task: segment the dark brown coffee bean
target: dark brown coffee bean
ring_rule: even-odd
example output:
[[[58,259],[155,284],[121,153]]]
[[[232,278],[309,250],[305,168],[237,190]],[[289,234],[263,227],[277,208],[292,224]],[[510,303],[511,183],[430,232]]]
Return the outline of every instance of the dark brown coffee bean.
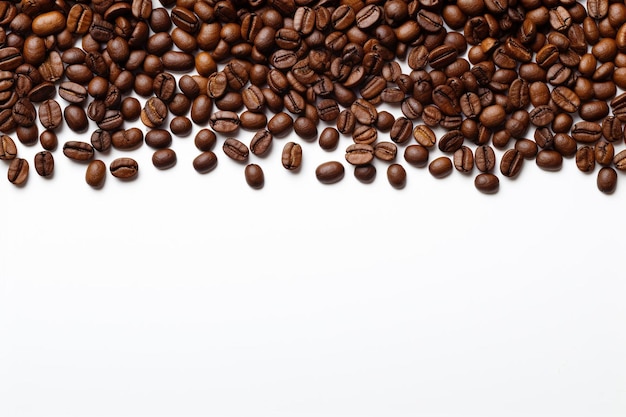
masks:
[[[428,148],[434,146],[436,142],[436,138],[435,134],[429,126],[423,125],[417,125],[413,130],[413,135],[417,142],[421,145]]]
[[[530,120],[532,124],[538,127],[542,127],[547,126],[553,121],[554,117],[554,111],[550,106],[546,105],[542,105],[534,108],[530,113]]]
[[[604,193],[610,194],[614,192],[616,188],[617,182],[617,173],[613,168],[609,167],[604,167],[598,172],[597,182],[597,186],[600,191]]]
[[[476,148],[475,153],[475,163],[478,170],[485,173],[489,172],[494,169],[496,162],[496,157],[492,147],[487,145],[483,145]]]
[[[468,173],[472,171],[474,166],[474,159],[472,151],[468,146],[463,146],[455,151],[453,157],[453,163],[456,169],[460,172],[464,173]]]
[[[481,173],[475,178],[474,182],[475,188],[484,193],[489,194],[496,193],[499,188],[499,180],[497,176],[493,174],[487,173]]]
[[[404,159],[410,164],[418,166],[424,166],[428,162],[429,154],[428,148],[421,145],[410,145],[405,148],[404,155]]]
[[[139,102],[136,98],[132,97],[127,97],[122,100],[120,110],[122,116],[124,120],[129,121],[133,121],[139,118],[141,113],[141,106]]]
[[[141,113],[141,119],[144,125],[150,128],[156,128],[161,126],[164,122],[168,114],[168,110],[166,104],[160,99],[156,97],[152,97],[147,100],[143,109]]]
[[[88,143],[79,141],[67,141],[63,147],[63,151],[64,155],[70,159],[77,161],[87,161],[92,159],[94,155],[94,149],[92,145]]]
[[[26,127],[31,126],[35,123],[37,117],[37,113],[31,101],[27,98],[19,98],[12,108],[13,119],[17,124],[17,125]]]
[[[437,158],[430,163],[428,167],[430,173],[436,178],[441,178],[445,177],[451,173],[453,169],[452,161],[447,157],[444,156]]]
[[[482,111],[482,107],[478,95],[472,92],[467,92],[462,95],[459,100],[461,109],[464,115],[469,118],[474,119],[478,118]]]
[[[373,125],[376,121],[378,114],[376,108],[372,104],[367,101],[363,99],[358,99],[351,105],[350,109],[352,113],[358,122],[364,125]]]
[[[285,112],[279,112],[270,119],[267,124],[267,128],[271,134],[277,137],[281,137],[288,133],[293,126],[293,118]]]
[[[37,153],[34,158],[34,162],[35,168],[38,174],[43,177],[49,177],[52,175],[54,168],[54,159],[52,154],[48,151],[43,151]]]
[[[111,134],[107,131],[100,129],[98,129],[93,132],[91,136],[90,141],[95,150],[101,152],[105,152],[109,150],[112,144],[112,138]]]
[[[110,164],[109,169],[112,175],[117,178],[125,180],[133,179],[137,176],[138,172],[138,163],[132,158],[123,157],[113,160]]]
[[[212,129],[217,132],[222,133],[231,133],[237,130],[240,124],[239,116],[235,113],[230,111],[217,111],[212,114],[209,119],[209,123]]]
[[[17,155],[17,148],[12,138],[4,134],[0,136],[0,160],[10,160],[14,159]]]
[[[87,109],[87,116],[92,120],[98,123],[102,122],[106,114],[107,110],[106,104],[101,100],[95,100],[90,102]]]
[[[534,141],[527,139],[518,139],[515,144],[515,149],[526,159],[531,159],[535,157],[538,151],[538,146]]]
[[[302,149],[300,145],[296,143],[292,142],[288,142],[284,147],[282,153],[281,160],[283,167],[289,170],[297,170],[301,166],[302,160]]]
[[[374,156],[380,160],[387,162],[391,162],[391,161],[395,160],[397,152],[397,147],[394,143],[390,142],[378,142],[374,147]]]
[[[583,121],[575,124],[572,130],[572,135],[573,139],[580,143],[590,144],[595,142],[601,138],[602,134],[602,130],[601,126],[597,123],[588,121]]]
[[[377,130],[373,126],[360,125],[353,131],[352,138],[355,143],[366,144],[372,144],[376,142],[378,138]]]
[[[273,140],[273,136],[269,131],[265,130],[259,130],[253,137],[250,143],[250,149],[252,153],[258,156],[262,156],[266,154],[270,150]]]
[[[343,134],[351,134],[355,127],[357,120],[353,112],[349,109],[343,109],[339,114],[336,121],[337,130]]]
[[[154,152],[152,156],[152,162],[155,167],[162,170],[171,168],[175,165],[177,161],[177,157],[175,151],[169,148],[165,148],[163,149],[159,149]]]
[[[441,137],[438,144],[439,149],[443,152],[449,153],[453,153],[457,150],[460,149],[464,142],[464,136],[460,130],[453,130],[448,132]],[[427,145],[421,144],[425,146]]]
[[[111,142],[113,146],[117,149],[123,150],[127,150],[136,148],[143,144],[143,133],[140,129],[136,128],[132,128],[125,130],[121,130],[114,132],[111,136]]]
[[[507,177],[516,177],[519,173],[523,165],[524,158],[520,152],[514,149],[509,149],[504,153],[502,157],[500,166],[500,170],[503,175]]]
[[[552,90],[551,97],[555,104],[559,107],[566,112],[571,113],[577,112],[581,104],[581,100],[575,93],[575,92],[564,86],[558,86]]]
[[[301,116],[296,119],[293,126],[295,133],[300,137],[307,140],[311,139],[315,139],[317,136],[317,128],[315,124],[311,119]]]
[[[613,159],[613,162],[616,168],[621,171],[626,171],[626,150],[622,150],[615,155]]]
[[[319,146],[323,149],[328,151],[333,150],[336,148],[339,142],[339,133],[336,128],[330,127],[326,127],[321,133],[318,140]]]
[[[240,141],[234,138],[227,138],[223,145],[223,150],[226,155],[232,159],[239,162],[244,162],[248,159],[249,151],[248,147]]]
[[[606,117],[609,113],[609,105],[604,101],[595,100],[582,103],[578,111],[580,116],[584,120],[593,122],[598,121]]]
[[[193,164],[195,170],[200,173],[205,173],[210,171],[214,169],[217,165],[218,160],[216,155],[211,151],[205,151],[199,155],[194,159]]]
[[[375,166],[371,164],[366,164],[368,165],[355,166],[354,173],[355,178],[357,178],[360,182],[365,183],[369,183],[373,182],[376,176],[376,170]]]
[[[432,93],[432,99],[433,103],[439,107],[439,108],[445,115],[454,116],[461,114],[461,108],[458,100],[456,96],[456,92],[450,86],[443,84],[445,85],[440,85],[435,88]]]
[[[70,81],[62,83],[59,87],[59,94],[62,98],[71,103],[78,104],[82,103],[86,100],[87,96],[87,89],[81,85],[74,82],[68,82]]]
[[[371,145],[365,144],[351,144],[346,150],[345,158],[347,162],[353,165],[363,165],[371,163],[374,157],[374,149]]]
[[[343,165],[339,162],[335,161],[331,161],[320,164],[317,168],[315,172],[317,180],[324,184],[330,184],[335,183],[339,181],[343,178],[345,173],[345,169]]]
[[[175,6],[171,11],[170,15],[171,17],[172,23],[181,29],[191,34],[195,34],[199,30],[200,26],[200,20],[193,12],[188,9],[181,7]]]
[[[390,134],[390,138],[393,142],[401,144],[407,142],[410,138],[413,131],[413,124],[411,120],[405,117],[398,117],[394,122],[391,128]],[[380,114],[379,117],[380,120]]]
[[[102,187],[106,177],[106,166],[104,162],[100,160],[94,160],[90,162],[86,170],[85,180],[90,187],[98,188]]]
[[[26,159],[18,158],[13,158],[9,166],[7,176],[9,181],[13,184],[18,186],[23,185],[26,181],[28,177],[29,167],[28,161]]]
[[[536,165],[545,170],[555,171],[560,169],[562,165],[563,159],[562,155],[558,151],[544,149],[539,151],[536,158]]]
[[[612,163],[615,154],[615,150],[613,144],[605,141],[599,141],[594,147],[594,153],[595,159],[600,165],[604,166],[608,166]]]
[[[165,103],[169,103],[173,98],[176,93],[176,80],[172,74],[164,72],[161,72],[154,77],[153,84],[153,91],[157,98],[161,100]]]
[[[387,177],[390,184],[395,188],[400,189],[405,187],[406,183],[406,178],[407,176],[406,171],[402,165],[398,164],[391,164],[387,169]]]
[[[251,187],[255,189],[259,189],[263,187],[264,183],[264,174],[262,169],[259,165],[255,164],[248,164],[245,168],[245,177],[247,184]]]
[[[577,149],[575,161],[576,159],[577,168],[581,171],[586,173],[594,171],[595,166],[595,158],[594,149],[589,146],[583,146]]]

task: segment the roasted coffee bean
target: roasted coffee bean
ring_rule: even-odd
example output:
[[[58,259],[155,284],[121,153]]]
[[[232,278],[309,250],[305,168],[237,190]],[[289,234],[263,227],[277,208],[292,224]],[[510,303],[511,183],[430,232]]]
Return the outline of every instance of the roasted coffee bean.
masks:
[[[185,116],[177,116],[172,118],[170,122],[170,131],[175,135],[179,137],[183,137],[190,134],[193,126],[191,120]]]
[[[193,166],[196,171],[200,173],[206,173],[214,169],[217,165],[218,160],[216,155],[211,151],[204,151],[193,160]]]
[[[387,169],[387,177],[390,184],[395,188],[399,189],[403,188],[406,184],[406,178],[407,176],[406,171],[402,165],[396,163],[390,165]]]
[[[432,95],[432,100],[434,104],[438,106],[441,111],[446,115],[453,116],[461,114],[461,108],[455,92],[450,86],[446,85],[439,85],[433,90]]]
[[[569,157],[575,155],[577,149],[577,145],[575,140],[569,135],[564,133],[557,133],[554,137],[554,149],[561,153],[565,157]]]
[[[453,163],[455,168],[460,172],[464,173],[468,173],[472,171],[474,166],[474,159],[472,151],[468,146],[463,146],[455,151],[453,157]]]
[[[542,149],[544,150],[539,151],[536,158],[536,165],[545,170],[555,171],[560,169],[562,165],[563,160],[563,156],[559,152],[552,150]]]
[[[376,170],[375,166],[371,164],[355,166],[354,173],[355,178],[357,178],[360,182],[365,183],[369,183],[373,182],[376,176]]]
[[[101,100],[95,100],[90,102],[87,109],[87,116],[92,120],[98,123],[102,122],[106,114],[107,110],[105,103]]]
[[[393,142],[401,144],[407,142],[410,138],[413,131],[413,124],[411,120],[405,117],[398,117],[394,122],[391,128],[390,134],[390,138]],[[380,114],[379,117],[380,120]]]
[[[317,180],[324,184],[330,184],[335,183],[343,179],[345,173],[345,169],[343,165],[339,162],[335,161],[331,161],[320,164],[317,168],[315,172]]]
[[[336,122],[336,126],[338,131],[343,134],[351,134],[355,127],[357,120],[353,112],[349,109],[345,109],[340,112],[337,118]]]
[[[161,126],[164,122],[168,114],[168,110],[166,104],[160,99],[156,97],[152,97],[147,100],[143,109],[141,113],[141,119],[144,125],[150,128],[157,128]]]
[[[489,194],[496,193],[499,188],[499,180],[497,176],[493,174],[489,173],[481,173],[475,178],[474,183],[475,187],[480,191],[484,193]]]
[[[267,124],[267,128],[272,135],[279,137],[283,136],[288,133],[293,126],[293,118],[285,112],[279,112],[270,119]]]
[[[616,168],[621,171],[626,171],[626,150],[622,150],[615,155],[613,159],[613,162]]]
[[[0,160],[11,160],[17,157],[17,148],[12,138],[4,134],[0,136]]]
[[[347,162],[353,165],[363,165],[371,163],[374,157],[374,149],[371,145],[365,144],[357,144],[359,143],[348,146],[345,156]]]
[[[40,176],[45,177],[49,177],[52,175],[54,168],[54,159],[52,154],[48,151],[43,151],[37,153],[34,158],[34,163],[36,171]]]
[[[296,143],[292,142],[288,142],[284,147],[282,153],[281,160],[283,167],[289,170],[297,170],[301,166],[302,160],[302,149],[300,145]]]
[[[597,182],[597,186],[600,191],[607,194],[611,194],[615,191],[617,183],[617,173],[613,168],[609,167],[603,167],[598,173]]]
[[[203,125],[209,122],[212,114],[211,107],[211,101],[209,97],[204,94],[199,94],[193,101],[191,107],[191,113],[190,115],[193,122],[199,125]],[[224,120],[217,120],[216,118],[216,123],[221,125]]]
[[[104,162],[100,160],[92,160],[89,164],[86,170],[85,180],[89,186],[96,188],[101,188],[103,185],[106,178],[106,166]]]
[[[169,148],[165,148],[163,149],[159,149],[154,152],[152,156],[152,162],[155,167],[162,170],[171,168],[175,165],[177,161],[177,157],[175,151]]]
[[[428,167],[430,173],[436,178],[441,178],[445,177],[451,173],[453,169],[452,161],[447,157],[444,156],[437,158],[430,163]]]
[[[248,147],[240,141],[234,138],[227,138],[223,145],[223,150],[226,155],[230,158],[236,161],[240,162],[244,162],[248,159],[249,151]]]
[[[404,155],[404,159],[410,164],[418,166],[424,166],[428,162],[429,154],[428,148],[421,145],[410,145],[405,148]]]
[[[538,147],[536,143],[531,140],[527,139],[518,139],[515,144],[515,149],[526,159],[531,159],[535,157],[538,151]]]
[[[293,127],[295,133],[300,137],[308,140],[317,138],[317,128],[314,122],[310,119],[306,117],[301,117],[296,118]]]
[[[64,155],[70,159],[77,161],[87,161],[92,159],[94,155],[94,149],[92,145],[88,143],[79,141],[67,141],[63,147],[63,151]]]
[[[253,137],[250,143],[250,151],[254,154],[258,156],[262,156],[266,154],[270,149],[272,144],[273,138],[272,134],[266,130],[259,130]]]
[[[532,124],[538,127],[544,127],[549,125],[553,121],[554,117],[554,110],[550,106],[546,105],[542,105],[534,108],[530,113],[530,120]]]
[[[373,125],[376,121],[378,114],[377,110],[372,104],[367,101],[363,99],[358,99],[351,105],[350,109],[352,113],[358,122],[364,125]]]
[[[90,141],[94,149],[100,152],[105,152],[109,150],[112,144],[112,138],[111,134],[107,131],[100,129],[98,129],[93,132],[91,136]]]
[[[573,139],[580,143],[584,143],[586,144],[593,143],[597,141],[601,138],[602,134],[602,130],[601,126],[597,123],[588,121],[583,121],[575,124],[572,130],[572,135]]]
[[[136,128],[131,128],[126,130],[121,130],[114,132],[111,136],[112,144],[116,149],[125,150],[133,149],[139,147],[143,142],[143,133],[140,129]]]
[[[397,152],[397,147],[394,143],[390,142],[378,142],[374,147],[374,156],[380,160],[387,162],[391,162],[391,161],[395,160]]]
[[[37,115],[37,113],[31,101],[27,98],[19,98],[13,107],[12,111],[13,113],[13,118],[17,125],[26,127],[34,125]]]
[[[464,142],[464,136],[460,130],[454,130],[449,132],[448,132],[441,137],[438,143],[438,147],[442,152],[449,153],[453,153],[457,150],[460,149]],[[423,142],[422,145],[427,146],[423,144]]]
[[[239,116],[235,113],[230,111],[217,111],[212,114],[209,119],[209,123],[212,129],[217,132],[222,133],[231,133],[237,130],[240,124]]]
[[[259,165],[255,164],[248,164],[245,168],[244,172],[246,181],[249,186],[253,188],[258,189],[262,188],[264,184],[264,174],[262,169]]]
[[[609,105],[604,101],[595,100],[582,103],[578,111],[580,117],[584,120],[593,122],[598,121],[606,117],[609,113]]]
[[[434,146],[436,142],[436,138],[435,134],[429,126],[423,125],[417,125],[413,130],[413,135],[416,141],[421,145],[428,148]]]
[[[9,181],[13,184],[18,186],[23,185],[26,181],[28,177],[29,167],[28,161],[26,159],[18,158],[13,158],[9,166],[7,176]]]
[[[609,166],[613,161],[614,156],[615,152],[613,144],[605,141],[601,141],[596,143],[594,147],[594,154],[596,162],[603,166]]]
[[[496,162],[496,157],[493,148],[487,145],[483,145],[476,148],[475,153],[475,163],[478,170],[485,173],[490,171],[494,169]]]
[[[330,127],[326,127],[321,133],[318,140],[318,143],[321,148],[328,151],[333,150],[336,148],[339,142],[339,133],[336,128]]]
[[[69,102],[74,104],[78,104],[82,103],[86,100],[87,96],[87,89],[81,85],[74,82],[68,82],[61,83],[59,87],[59,95],[64,99]]]
[[[113,160],[110,164],[109,169],[112,175],[117,178],[125,180],[133,179],[137,176],[138,172],[138,163],[132,158],[123,157]]]
[[[519,173],[523,165],[524,158],[522,154],[518,151],[514,149],[509,149],[504,153],[502,157],[500,166],[500,170],[503,175],[507,177],[516,177]]]
[[[589,146],[583,146],[577,149],[575,161],[576,159],[577,168],[581,171],[586,173],[594,171],[595,166],[595,156],[594,149]]]
[[[566,112],[571,113],[577,112],[581,104],[581,100],[575,93],[575,92],[566,87],[562,86],[558,86],[552,90],[551,97],[555,104],[560,108]]]
[[[87,116],[83,108],[77,105],[71,105],[65,106],[64,113],[64,117],[67,124],[70,129],[76,132],[83,132],[88,128],[89,124]]]
[[[372,126],[360,125],[353,131],[352,138],[355,143],[366,144],[372,144],[376,142],[378,138],[378,134],[376,129]]]

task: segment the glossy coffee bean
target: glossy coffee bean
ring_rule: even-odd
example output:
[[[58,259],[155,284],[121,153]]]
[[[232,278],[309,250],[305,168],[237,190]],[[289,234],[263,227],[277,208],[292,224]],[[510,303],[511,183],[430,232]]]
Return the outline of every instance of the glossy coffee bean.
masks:
[[[13,184],[18,186],[23,185],[26,181],[28,177],[29,169],[29,165],[27,159],[17,158],[12,159],[8,169],[7,176],[9,181]]]
[[[338,182],[343,178],[345,173],[345,169],[343,165],[339,162],[335,161],[330,161],[320,164],[316,169],[315,174],[318,181],[324,184],[332,184]]]
[[[53,174],[54,166],[54,159],[52,153],[48,151],[43,151],[37,153],[34,158],[34,163],[36,171],[40,176],[45,177],[49,177]]]
[[[200,173],[205,173],[209,172],[214,169],[217,165],[218,161],[217,157],[215,153],[209,150],[202,153],[196,157],[193,161],[193,166],[196,171]]]
[[[597,181],[597,186],[600,191],[607,194],[611,194],[615,191],[617,183],[617,173],[613,168],[609,167],[604,167],[598,172]]]
[[[259,165],[255,164],[248,164],[245,168],[245,178],[248,185],[253,188],[258,189],[262,188],[264,184],[264,174],[262,169]]]
[[[109,169],[112,175],[117,178],[121,179],[126,180],[134,179],[138,173],[138,163],[134,159],[126,157],[114,159],[110,164]]]
[[[236,161],[240,162],[244,162],[248,159],[249,151],[248,147],[242,142],[234,138],[227,138],[223,145],[223,152],[230,158]]]
[[[480,191],[486,194],[491,194],[496,193],[499,189],[499,180],[497,176],[493,174],[489,173],[482,173],[477,175],[474,181],[475,187]]]
[[[177,161],[177,157],[175,151],[169,148],[159,149],[154,152],[152,156],[152,162],[155,167],[162,170],[168,169],[174,166]]]
[[[106,166],[104,162],[100,160],[92,160],[89,164],[86,170],[85,179],[88,185],[95,188],[99,188],[103,185],[106,178]]]
[[[402,165],[398,164],[390,164],[387,170],[387,177],[390,184],[395,188],[399,189],[403,188],[406,184],[406,178],[407,176],[406,171]]]
[[[355,166],[354,173],[355,178],[357,178],[360,182],[365,183],[369,183],[373,182],[376,176],[376,169],[374,165],[370,164]]]
[[[451,173],[453,169],[452,161],[447,157],[444,156],[437,158],[430,163],[428,167],[430,173],[436,178],[441,178],[445,177]]]

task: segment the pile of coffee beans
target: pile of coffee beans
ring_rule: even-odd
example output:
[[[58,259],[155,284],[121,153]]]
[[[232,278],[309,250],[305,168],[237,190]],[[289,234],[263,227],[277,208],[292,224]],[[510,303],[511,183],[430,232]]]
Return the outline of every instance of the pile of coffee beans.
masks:
[[[530,159],[543,170],[557,171],[568,158],[584,173],[597,171],[597,189],[608,194],[615,190],[619,171],[626,171],[626,150],[615,149],[625,142],[626,89],[626,4],[617,1],[589,0],[584,4],[571,0],[252,0],[138,0],[25,0],[0,2],[0,159],[8,161],[7,179],[18,186],[27,182],[30,162],[19,156],[18,144],[42,146],[33,161],[37,174],[45,177],[53,174],[61,126],[79,134],[59,146],[66,159],[86,164],[85,182],[100,188],[108,174],[121,179],[134,179],[140,167],[130,156],[115,159],[107,166],[98,156],[112,149],[133,150],[145,145],[154,149],[152,164],[159,169],[168,169],[178,163],[172,136],[185,136],[199,128],[193,141],[200,154],[189,165],[202,174],[217,167],[216,145],[224,156],[244,165],[245,181],[253,188],[264,187],[263,167],[248,161],[250,153],[261,157],[271,151],[273,140],[294,133],[304,141],[316,141],[325,152],[337,149],[343,135],[350,138],[343,161],[331,160],[316,167],[315,174],[321,183],[335,183],[344,177],[346,166],[353,166],[355,178],[367,184],[376,179],[376,164],[385,164],[390,185],[401,189],[407,181],[406,166],[426,167],[438,179],[455,172],[474,176],[475,188],[486,193],[498,192],[501,177],[518,177]],[[286,142],[280,159],[285,170],[299,170],[304,151],[300,143]],[[395,115],[381,108],[397,108]],[[134,121],[144,128],[130,127]]]

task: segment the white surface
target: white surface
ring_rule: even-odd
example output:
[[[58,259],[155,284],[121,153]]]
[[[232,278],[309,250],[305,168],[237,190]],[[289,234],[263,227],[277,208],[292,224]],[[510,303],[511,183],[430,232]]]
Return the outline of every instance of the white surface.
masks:
[[[518,180],[501,179],[500,193],[489,197],[475,190],[472,177],[455,172],[443,181],[432,178],[426,168],[411,167],[399,156],[409,175],[405,190],[391,189],[385,177],[386,164],[377,163],[378,177],[372,185],[359,184],[348,167],[344,181],[328,187],[315,180],[314,167],[327,160],[343,160],[343,151],[350,140],[344,136],[338,149],[330,153],[295,137],[276,139],[269,157],[249,159],[263,167],[267,183],[260,192],[245,185],[243,166],[227,159],[217,142],[218,168],[201,176],[190,165],[197,153],[192,136],[173,140],[179,163],[169,171],[158,171],[150,162],[152,150],[145,146],[133,152],[113,151],[102,158],[107,162],[125,154],[139,160],[140,174],[136,181],[123,183],[109,175],[103,190],[92,190],[84,181],[85,165],[68,161],[61,152],[62,143],[75,136],[66,129],[61,135],[53,180],[37,177],[31,160],[40,147],[20,147],[18,152],[32,163],[28,185],[20,189],[0,179],[3,222],[0,244],[0,416],[505,416],[623,416],[626,412],[626,334],[624,330],[626,285],[623,271],[623,174],[615,194],[608,197],[596,190],[595,176],[579,173],[570,158],[559,173],[546,173],[527,161]],[[305,161],[300,173],[287,172],[280,164],[280,152],[289,139],[303,144]],[[254,133],[241,130],[235,136],[248,143]],[[1,163],[3,178],[9,164]]]

